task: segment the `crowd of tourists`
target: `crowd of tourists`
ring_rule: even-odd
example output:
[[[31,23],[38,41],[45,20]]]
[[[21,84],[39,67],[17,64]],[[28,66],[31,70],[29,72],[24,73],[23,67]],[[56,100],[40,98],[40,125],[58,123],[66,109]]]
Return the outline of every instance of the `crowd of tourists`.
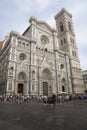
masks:
[[[3,94],[5,95],[0,95],[0,100],[1,102],[12,103],[10,104],[17,103],[29,103],[33,102],[34,104],[34,102],[39,103],[43,103],[44,101],[44,103],[48,101],[49,98],[50,100],[50,96],[51,97],[54,95],[48,96],[43,95],[37,96],[32,96],[19,94],[17,95],[7,95]],[[71,101],[73,99],[87,99],[87,94],[82,94],[70,95],[66,94],[68,95],[62,94],[58,94],[60,95],[56,95],[55,98],[55,102],[58,103]]]
[[[20,94],[16,95],[0,95],[0,101],[8,103],[20,103],[27,102],[27,103],[31,101],[34,102],[37,100],[36,96],[32,96]]]

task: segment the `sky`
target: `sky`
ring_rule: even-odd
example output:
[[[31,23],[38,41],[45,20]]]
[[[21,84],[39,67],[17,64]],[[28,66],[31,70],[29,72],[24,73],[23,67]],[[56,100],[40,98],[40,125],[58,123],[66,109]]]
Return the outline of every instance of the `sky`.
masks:
[[[80,59],[80,65],[82,70],[87,70],[87,59],[86,61],[87,55],[87,28],[86,30],[87,24],[87,0],[0,0],[0,41],[4,40],[5,36],[12,30],[14,30],[19,33],[22,34],[29,25],[29,20],[31,16],[33,16],[40,20],[44,20],[45,21],[53,28],[57,27],[56,26],[55,22],[54,17],[62,8],[64,8],[70,12],[72,14],[73,18],[74,29],[75,31],[77,44],[79,57]]]

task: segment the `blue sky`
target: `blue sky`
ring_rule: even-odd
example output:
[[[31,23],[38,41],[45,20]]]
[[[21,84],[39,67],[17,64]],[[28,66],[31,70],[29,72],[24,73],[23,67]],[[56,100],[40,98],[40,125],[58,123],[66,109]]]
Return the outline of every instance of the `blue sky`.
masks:
[[[0,41],[4,39],[4,38],[7,34],[8,33],[12,30],[14,30],[22,34],[27,27],[28,27],[29,23],[29,21],[28,23],[30,17],[33,16],[40,20],[44,20],[50,24],[48,25],[50,25],[55,28],[55,22],[54,17],[62,8],[66,8],[70,13],[72,13],[73,18],[74,28],[76,36],[78,50],[80,61],[81,69],[85,70],[86,68],[87,70],[87,59],[86,61],[87,55],[87,28],[86,30],[87,24],[87,0],[0,0]]]

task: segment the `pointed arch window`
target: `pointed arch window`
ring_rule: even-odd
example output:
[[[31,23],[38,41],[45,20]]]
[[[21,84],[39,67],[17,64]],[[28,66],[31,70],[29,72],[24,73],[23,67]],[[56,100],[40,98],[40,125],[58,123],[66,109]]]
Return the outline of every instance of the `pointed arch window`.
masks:
[[[61,22],[59,26],[60,28],[60,29],[61,34],[64,30],[64,27],[62,23]]]

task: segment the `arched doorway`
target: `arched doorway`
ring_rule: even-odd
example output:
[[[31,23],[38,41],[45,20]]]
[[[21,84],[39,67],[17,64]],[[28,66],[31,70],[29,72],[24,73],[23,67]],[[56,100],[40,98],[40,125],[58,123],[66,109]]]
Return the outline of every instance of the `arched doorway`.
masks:
[[[62,92],[65,92],[65,86],[62,86]]]
[[[24,72],[20,72],[18,75],[18,82],[17,89],[17,93],[22,94],[26,93],[23,91],[27,90],[25,89],[26,85],[26,74]]]
[[[19,94],[23,94],[23,83],[18,83],[18,92]]]
[[[66,91],[66,87],[65,89],[66,84],[66,80],[63,76],[62,80],[62,84],[61,89],[64,94]]]
[[[49,69],[45,68],[42,72],[41,79],[42,77],[42,94],[48,96],[50,94],[52,94],[52,87],[51,86],[53,85],[51,72],[50,71]]]

